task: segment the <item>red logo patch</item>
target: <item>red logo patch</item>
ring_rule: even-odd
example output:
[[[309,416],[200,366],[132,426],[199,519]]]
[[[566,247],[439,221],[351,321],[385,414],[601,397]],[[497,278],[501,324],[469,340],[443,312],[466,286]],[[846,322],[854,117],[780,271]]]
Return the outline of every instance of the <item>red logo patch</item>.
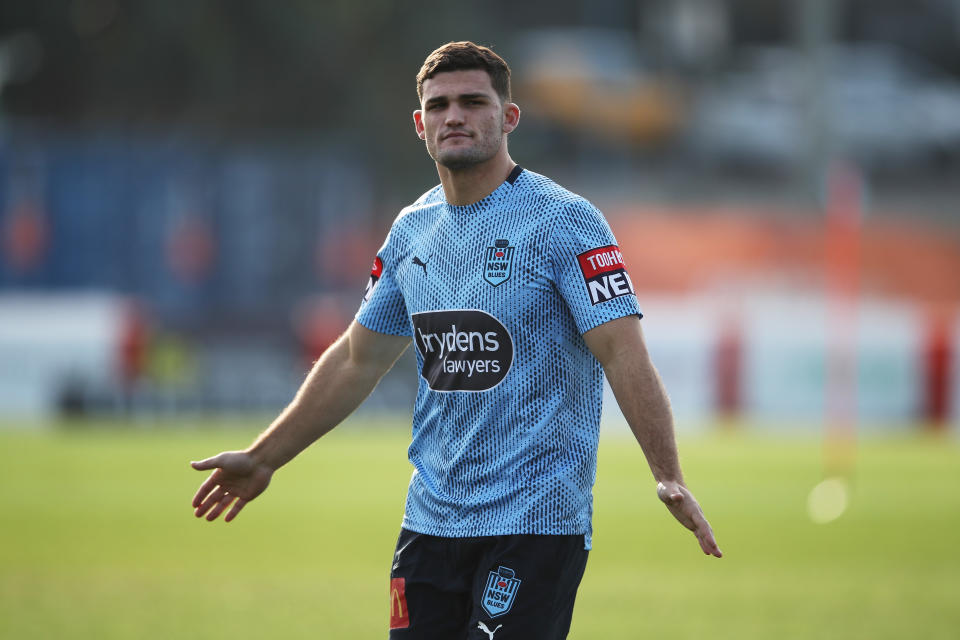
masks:
[[[391,578],[390,589],[390,629],[404,629],[409,627],[409,613],[405,596],[405,578]]]
[[[373,262],[371,273],[363,298],[363,302],[366,303],[370,298],[383,272],[383,263],[378,255]]]
[[[625,267],[623,256],[619,249],[615,244],[589,250],[577,256],[580,268],[585,281],[592,304],[596,304],[607,301],[620,296],[634,293],[633,286]]]
[[[585,279],[589,279],[601,274],[625,269],[622,253],[621,253],[616,245],[610,245],[597,248],[578,255],[578,260]]]

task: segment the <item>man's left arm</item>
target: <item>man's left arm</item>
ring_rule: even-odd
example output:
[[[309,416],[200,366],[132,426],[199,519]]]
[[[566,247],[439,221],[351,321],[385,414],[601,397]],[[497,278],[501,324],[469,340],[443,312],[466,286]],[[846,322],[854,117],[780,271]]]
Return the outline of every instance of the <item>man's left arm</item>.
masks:
[[[695,533],[704,554],[722,557],[710,526],[693,494],[686,488],[679,463],[671,409],[664,387],[646,349],[639,317],[632,315],[605,323],[584,333],[582,338],[603,367],[622,412],[641,447],[657,483],[657,495],[679,522]]]

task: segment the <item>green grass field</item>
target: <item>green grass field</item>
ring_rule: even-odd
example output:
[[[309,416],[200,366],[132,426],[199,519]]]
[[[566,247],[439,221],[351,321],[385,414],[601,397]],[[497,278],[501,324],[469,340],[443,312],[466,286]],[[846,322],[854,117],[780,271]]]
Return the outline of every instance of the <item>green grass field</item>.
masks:
[[[190,469],[187,461],[248,444],[257,427],[152,428],[85,428],[0,431],[0,638],[229,638],[246,637],[347,639],[384,638],[388,613],[387,576],[409,476],[405,453],[408,428],[400,422],[377,427],[353,421],[336,430],[275,476],[271,489],[232,523],[197,521],[188,502],[204,476]],[[772,438],[742,432],[680,439],[687,480],[705,508],[726,556],[721,560],[703,557],[692,537],[660,505],[638,447],[625,437],[602,440],[596,490],[594,547],[580,591],[571,639],[693,638],[750,640],[791,638],[926,639],[960,638],[960,445],[956,440],[927,437],[865,440],[858,451],[849,509],[840,519],[825,525],[812,524],[805,511],[808,492],[822,478],[821,447],[817,438]]]

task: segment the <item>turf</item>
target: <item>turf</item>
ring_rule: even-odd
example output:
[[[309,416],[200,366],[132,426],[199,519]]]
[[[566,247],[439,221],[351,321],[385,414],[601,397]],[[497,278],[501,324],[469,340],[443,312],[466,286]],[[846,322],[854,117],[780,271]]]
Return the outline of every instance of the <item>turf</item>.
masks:
[[[377,427],[355,420],[341,427],[276,475],[270,489],[232,524],[194,520],[188,503],[203,476],[188,467],[187,461],[246,444],[257,430],[251,424],[177,428],[87,425],[40,430],[0,430],[0,638],[217,638],[254,637],[354,639],[386,637],[388,567],[410,474],[404,451],[409,429],[400,422],[380,421]],[[926,437],[864,440],[858,449],[849,509],[840,519],[825,525],[813,524],[806,514],[806,495],[822,477],[821,448],[815,437],[771,438],[744,431],[682,439],[681,448],[688,481],[707,511],[726,557],[718,560],[702,556],[693,540],[658,503],[640,450],[625,437],[602,440],[595,506],[595,544],[581,589],[570,637],[574,639],[699,638],[745,640],[779,638],[956,638],[960,624],[960,533],[960,447],[955,440]]]

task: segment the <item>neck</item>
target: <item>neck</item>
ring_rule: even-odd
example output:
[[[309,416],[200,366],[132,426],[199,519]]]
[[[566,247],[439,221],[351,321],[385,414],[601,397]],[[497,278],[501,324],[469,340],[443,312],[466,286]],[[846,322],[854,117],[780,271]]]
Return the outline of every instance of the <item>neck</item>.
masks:
[[[454,170],[438,164],[437,168],[446,200],[450,205],[461,206],[469,205],[481,200],[497,189],[506,179],[516,164],[505,151],[484,163],[463,169]]]

